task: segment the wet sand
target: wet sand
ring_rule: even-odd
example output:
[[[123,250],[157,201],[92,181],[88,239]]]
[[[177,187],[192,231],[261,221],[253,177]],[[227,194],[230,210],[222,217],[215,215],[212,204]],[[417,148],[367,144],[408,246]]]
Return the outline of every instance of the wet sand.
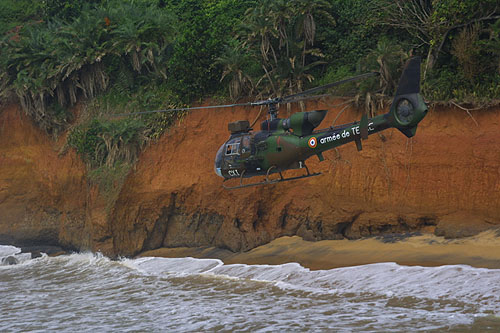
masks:
[[[390,235],[382,237],[353,240],[329,240],[313,242],[305,241],[298,236],[290,237],[283,237],[247,252],[235,253],[227,250],[210,247],[206,248],[165,248],[144,252],[139,256],[180,257],[209,258],[221,259],[225,264],[267,264],[274,265],[292,262],[296,262],[309,269],[328,269],[383,262],[395,262],[401,265],[436,266],[461,264],[492,269],[500,269],[500,231],[491,230],[472,237],[457,239],[445,239],[432,234],[412,235]]]

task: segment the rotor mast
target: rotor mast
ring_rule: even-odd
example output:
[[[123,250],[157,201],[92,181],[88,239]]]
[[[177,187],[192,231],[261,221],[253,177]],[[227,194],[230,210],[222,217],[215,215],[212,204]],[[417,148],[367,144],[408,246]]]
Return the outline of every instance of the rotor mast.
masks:
[[[269,104],[268,109],[268,113],[270,116],[271,121],[275,120],[276,119],[278,114],[278,110],[276,106],[276,104],[272,103],[274,104]]]
[[[291,95],[283,97],[270,98],[266,100],[251,103],[249,104],[253,106],[257,106],[268,105],[268,112],[271,121],[277,119],[278,111],[277,104],[288,103],[296,102],[305,99],[309,99],[306,96],[320,91],[350,82],[355,81],[373,76],[379,75],[379,72],[370,72],[355,76],[328,84],[310,89]]]

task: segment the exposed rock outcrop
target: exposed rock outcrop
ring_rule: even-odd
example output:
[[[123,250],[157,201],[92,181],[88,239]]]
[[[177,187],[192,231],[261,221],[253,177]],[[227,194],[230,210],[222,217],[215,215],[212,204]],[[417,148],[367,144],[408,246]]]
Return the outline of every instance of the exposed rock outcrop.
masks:
[[[326,161],[320,163],[314,158],[307,162],[311,170],[323,172],[322,176],[274,185],[230,191],[221,188],[222,180],[213,173],[213,159],[218,147],[228,138],[227,123],[240,119],[253,118],[254,109],[238,108],[223,111],[193,112],[142,153],[136,168],[128,177],[113,207],[109,209],[98,190],[88,185],[84,165],[72,150],[59,155],[64,137],[55,143],[33,126],[14,105],[0,111],[0,242],[23,243],[38,242],[80,249],[98,250],[111,255],[132,255],[159,247],[212,246],[238,251],[246,251],[281,236],[299,235],[307,240],[350,239],[390,233],[431,232],[448,237],[464,237],[500,225],[500,139],[498,135],[500,108],[474,112],[478,126],[460,109],[433,109],[419,127],[416,135],[411,141],[396,130],[389,130],[368,138],[359,154],[353,144],[325,153]],[[361,114],[351,110],[345,112],[336,123],[346,122],[360,118]],[[322,124],[329,127],[338,113],[332,109]],[[309,103],[308,109],[331,109],[327,103]]]
[[[18,106],[12,105],[0,110],[0,243],[11,243],[21,245],[39,244],[60,245],[71,248],[77,248],[83,245],[85,220],[86,192],[85,167],[75,152],[70,151],[62,157],[59,153],[65,141],[63,137],[56,143],[32,124],[21,112]]]

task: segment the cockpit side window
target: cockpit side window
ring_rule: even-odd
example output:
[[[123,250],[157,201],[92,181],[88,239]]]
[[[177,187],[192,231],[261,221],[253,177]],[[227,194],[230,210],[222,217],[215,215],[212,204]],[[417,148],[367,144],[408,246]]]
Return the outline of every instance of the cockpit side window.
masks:
[[[241,153],[243,154],[249,152],[250,152],[251,148],[251,138],[248,134],[247,136],[244,136],[241,141]]]
[[[239,153],[239,143],[228,143],[226,147],[226,155],[238,155]]]

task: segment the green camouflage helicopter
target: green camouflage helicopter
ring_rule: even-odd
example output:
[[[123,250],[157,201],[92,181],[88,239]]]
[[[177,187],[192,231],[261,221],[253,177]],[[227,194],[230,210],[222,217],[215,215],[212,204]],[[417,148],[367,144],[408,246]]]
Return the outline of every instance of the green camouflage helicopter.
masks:
[[[417,125],[425,116],[428,109],[420,93],[420,57],[414,57],[407,61],[394,98],[388,113],[371,118],[363,115],[360,121],[319,130],[314,130],[326,116],[327,110],[320,110],[296,113],[285,119],[277,118],[277,105],[300,101],[306,96],[331,87],[378,74],[379,73],[368,73],[312,89],[293,95],[255,102],[248,103],[142,112],[142,113],[229,107],[240,106],[268,106],[269,119],[262,122],[260,131],[254,133],[248,121],[238,121],[229,124],[230,137],[219,149],[215,158],[215,173],[226,181],[231,179],[240,178],[239,186],[223,186],[227,189],[234,189],[306,178],[320,175],[320,173],[310,173],[305,163],[308,158],[315,155],[323,162],[323,152],[354,141],[358,150],[362,149],[361,140],[367,139],[369,135],[391,128],[396,128],[409,138],[415,135]],[[285,178],[282,173],[288,169],[305,169],[305,175]],[[265,180],[253,183],[243,184],[243,179],[255,176],[265,176]],[[268,177],[276,172],[280,175],[272,180]]]

